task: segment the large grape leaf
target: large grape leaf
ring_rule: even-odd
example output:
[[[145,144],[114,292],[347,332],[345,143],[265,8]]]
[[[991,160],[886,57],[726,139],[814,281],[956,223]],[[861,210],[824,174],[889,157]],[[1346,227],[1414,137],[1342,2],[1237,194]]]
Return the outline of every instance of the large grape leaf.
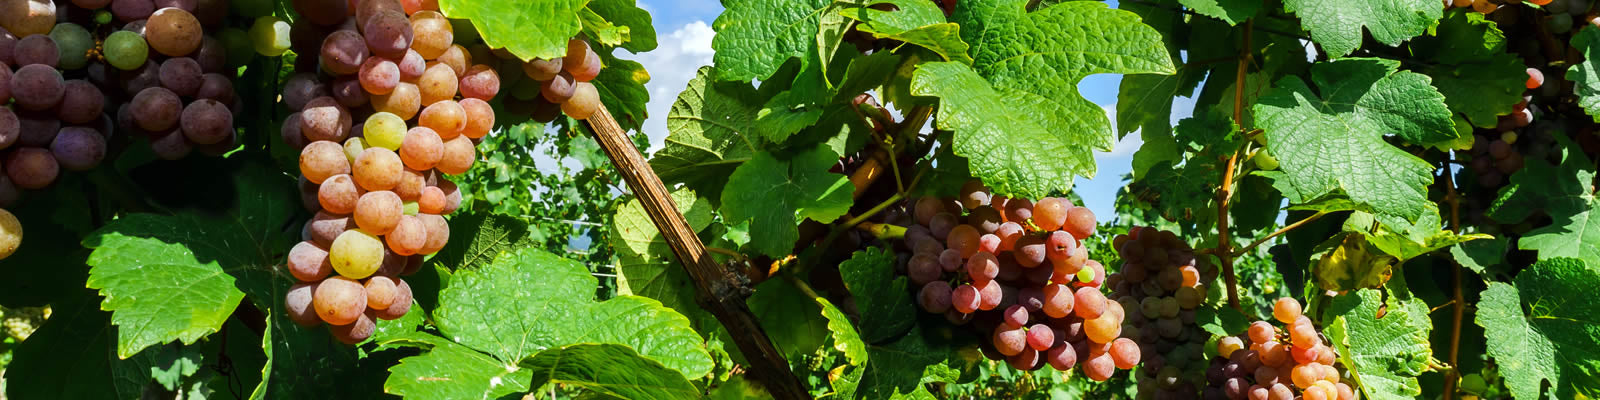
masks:
[[[910,395],[920,390],[923,384],[938,382],[956,382],[961,376],[963,370],[976,367],[976,359],[965,359],[957,349],[949,345],[950,340],[939,336],[937,329],[931,330],[916,328],[897,340],[879,345],[868,345],[868,361],[865,367],[860,367],[860,380],[851,384],[853,393],[846,394],[841,398],[866,399],[887,399]]]
[[[907,288],[910,281],[904,276],[898,276],[895,271],[895,255],[891,252],[876,248],[855,252],[851,258],[839,264],[839,272],[844,284],[853,296],[860,315],[867,316],[859,322],[863,339],[870,343],[876,343],[902,334],[915,323],[917,310]]]
[[[1379,213],[1397,215],[1413,221],[1424,213],[1427,204],[1426,187],[1432,180],[1433,167],[1426,162],[1384,141],[1384,135],[1394,134],[1412,143],[1432,143],[1455,138],[1456,134],[1442,96],[1430,86],[1426,76],[1410,72],[1396,72],[1400,62],[1375,59],[1350,59],[1319,64],[1312,68],[1312,77],[1325,97],[1319,96],[1298,77],[1290,76],[1279,81],[1276,89],[1261,98],[1254,107],[1258,125],[1266,131],[1268,148],[1279,160],[1288,184],[1306,198],[1317,198],[1341,188],[1352,201],[1372,207]]]
[[[1600,28],[1585,26],[1571,38],[1571,47],[1581,52],[1585,61],[1572,66],[1568,69],[1565,77],[1574,83],[1573,91],[1578,97],[1578,103],[1595,121],[1600,122]]]
[[[620,47],[634,53],[640,53],[654,50],[657,46],[657,39],[655,30],[652,24],[652,17],[648,12],[636,6],[634,0],[589,0],[586,8],[612,25],[621,28],[626,28],[627,39],[621,43]]]
[[[829,338],[828,320],[824,316],[819,302],[807,300],[811,297],[800,290],[793,284],[783,279],[770,279],[754,287],[754,293],[744,300],[776,347],[791,360],[815,353]],[[732,338],[722,337],[725,342],[732,343]],[[718,331],[722,335],[727,335],[726,331]]]
[[[1516,398],[1573,399],[1578,393],[1591,398],[1600,394],[1600,323],[1594,317],[1600,314],[1600,303],[1593,301],[1593,294],[1600,290],[1600,272],[1595,266],[1576,259],[1559,258],[1543,260],[1518,274],[1513,284],[1494,282],[1481,294],[1476,321],[1487,333],[1487,348],[1507,386]],[[1545,380],[1552,388],[1541,396]]]
[[[91,290],[70,289],[76,295],[55,304],[50,318],[19,345],[8,352],[12,359],[4,370],[5,396],[16,399],[59,399],[63,400],[116,398],[137,399],[140,392],[134,391],[130,397],[118,378],[127,378],[139,386],[148,381],[148,370],[141,376],[117,376],[122,373],[137,372],[121,366],[134,363],[133,359],[122,360],[115,355],[115,329],[110,323],[111,314],[97,309],[97,298]]]
[[[1208,16],[1219,19],[1230,25],[1236,25],[1258,14],[1262,7],[1262,0],[1179,0],[1183,5],[1202,15]]]
[[[529,359],[522,361],[519,365],[533,375],[530,387],[537,388],[552,384],[594,392],[606,398],[629,399],[700,399],[700,391],[692,384],[674,371],[651,359],[643,357],[629,347],[612,344],[576,344],[546,350]]]
[[[103,309],[113,312],[112,323],[118,327],[118,356],[126,358],[151,345],[177,340],[190,344],[219,329],[249,291],[259,303],[272,300],[261,299],[283,254],[297,240],[298,225],[289,223],[299,204],[292,192],[293,182],[285,176],[266,173],[267,168],[254,166],[263,172],[236,175],[238,207],[217,218],[194,211],[173,215],[133,214],[114,220],[84,239],[83,245],[94,250],[87,261],[91,268],[87,286],[101,291]]]
[[[492,48],[503,48],[524,60],[538,58],[550,59],[565,56],[567,41],[577,35],[583,26],[578,12],[591,0],[439,0],[439,7],[447,17],[470,20],[485,44]]]
[[[532,371],[517,368],[488,355],[448,341],[441,340],[421,355],[406,358],[389,370],[390,374],[384,384],[384,393],[421,399],[495,399],[504,396],[530,391],[528,385],[532,378]]]
[[[1393,256],[1402,262],[1433,251],[1474,240],[1492,238],[1489,234],[1458,234],[1444,229],[1443,221],[1437,205],[1429,203],[1425,212],[1414,222],[1388,215],[1378,215],[1356,210],[1345,222],[1345,230],[1358,233],[1366,237],[1367,241],[1384,253]],[[1379,222],[1380,229],[1374,231],[1369,230],[1374,222]]]
[[[651,156],[651,166],[666,184],[681,183],[703,196],[719,200],[723,186],[736,167],[753,157],[761,148],[756,141],[757,135],[754,131],[754,121],[764,101],[752,86],[744,82],[714,83],[712,77],[716,70],[710,67],[702,67],[684,91],[680,93],[667,118],[670,134],[665,140],[664,147]]]
[[[749,161],[739,166],[728,178],[726,188],[722,193],[722,214],[730,223],[737,224],[749,220],[752,239],[750,245],[760,253],[776,258],[789,254],[799,238],[797,223],[807,219],[828,223],[847,212],[853,201],[853,187],[845,175],[829,172],[840,156],[824,145],[794,154],[790,159],[780,160],[770,153],[758,153]]]
[[[993,83],[993,88],[981,88],[979,81],[960,76],[959,70],[936,64],[921,65],[913,82],[913,94],[938,96],[946,105],[940,109],[940,128],[957,127],[956,152],[972,160],[972,172],[1002,194],[1041,197],[1051,192],[1066,192],[1075,173],[1090,177],[1095,173],[1093,150],[1110,151],[1113,134],[1109,120],[1101,108],[1080,95],[1076,85],[1086,76],[1102,73],[1143,74],[1172,74],[1176,72],[1159,32],[1141,23],[1137,15],[1096,2],[1065,2],[1028,12],[1029,0],[965,0],[949,19],[961,25],[963,39],[971,45],[977,75]],[[1015,124],[1024,132],[1003,130]],[[1045,134],[1034,134],[1033,129],[1042,129]],[[961,121],[945,121],[952,116]]]
[[[530,237],[528,224],[516,218],[479,211],[457,213],[450,219],[450,230],[451,238],[442,249],[427,261],[436,266],[456,270],[472,268],[486,264],[506,252],[533,245],[537,242]]]
[[[1524,168],[1511,176],[1510,184],[1501,189],[1500,194],[1487,213],[1496,221],[1509,224],[1519,223],[1535,212],[1542,212],[1552,218],[1552,223],[1525,233],[1516,243],[1520,249],[1538,251],[1539,260],[1560,257],[1574,257],[1586,260],[1600,260],[1600,199],[1596,198],[1593,182],[1596,174],[1590,161],[1572,143],[1562,143],[1558,149],[1562,154],[1559,165],[1554,165],[1543,159],[1529,159]]]
[[[1518,57],[1506,52],[1504,34],[1481,14],[1461,7],[1447,13],[1435,30],[1435,35],[1418,37],[1411,45],[1413,52],[1421,59],[1436,62],[1424,69],[1445,99],[1446,104],[1455,112],[1462,114],[1476,127],[1495,128],[1499,115],[1509,113],[1513,105],[1521,101],[1524,91],[1525,67]]]
[[[1438,2],[1430,0],[1354,0],[1334,1],[1312,0],[1283,0],[1285,9],[1298,15],[1305,29],[1310,32],[1312,38],[1332,57],[1341,57],[1349,54],[1359,47],[1363,38],[1363,27],[1377,41],[1392,46],[1423,33],[1441,17],[1444,9]]]
[[[1432,326],[1428,315],[1429,309],[1423,301],[1412,298],[1405,299],[1395,294],[1385,295],[1377,290],[1358,290],[1336,297],[1324,316],[1334,318],[1324,331],[1338,352],[1340,360],[1351,372],[1364,399],[1412,399],[1422,393],[1417,377],[1427,370],[1432,353],[1428,336]]]
[[[968,53],[968,44],[962,41],[959,24],[947,22],[942,10],[932,2],[920,0],[880,0],[841,9],[840,15],[860,22],[856,29],[882,39],[896,40],[923,47],[943,57],[945,61],[953,61],[971,64],[973,60]],[[870,7],[878,4],[893,4],[896,10],[890,11],[881,10]]]
[[[713,41],[716,80],[747,82],[753,79],[766,80],[791,58],[807,59],[807,53],[817,51],[817,38],[821,30],[823,16],[833,2],[828,0],[737,0],[724,3],[726,10],[714,21],[713,28],[717,33]]]
[[[511,363],[552,347],[578,342],[596,342],[624,344],[691,377],[705,376],[713,366],[700,337],[689,325],[688,319],[650,299],[626,296],[599,303],[594,302],[597,281],[582,264],[532,248],[526,248],[503,256],[477,269],[458,272],[439,296],[439,306],[432,316],[440,332],[457,343],[487,353],[504,362]],[[541,282],[536,286],[528,286],[526,282]]]

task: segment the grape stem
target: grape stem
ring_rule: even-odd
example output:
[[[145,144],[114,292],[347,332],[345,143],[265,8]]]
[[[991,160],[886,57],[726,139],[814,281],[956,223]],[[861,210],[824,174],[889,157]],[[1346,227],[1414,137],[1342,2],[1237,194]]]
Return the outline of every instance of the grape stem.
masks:
[[[1233,257],[1241,256],[1248,253],[1271,239],[1303,226],[1318,219],[1327,214],[1327,212],[1320,211],[1312,215],[1291,224],[1283,227],[1267,235],[1232,253]]]
[[[1443,389],[1444,399],[1448,400],[1456,398],[1455,391],[1456,382],[1459,377],[1459,373],[1454,367],[1458,365],[1458,360],[1461,331],[1465,305],[1462,287],[1462,267],[1451,256],[1450,261],[1452,272],[1453,287],[1452,296],[1452,319],[1448,365],[1452,367],[1446,372]],[[1443,164],[1442,173],[1447,191],[1445,201],[1450,205],[1450,230],[1454,233],[1460,233],[1460,195],[1456,190],[1451,171],[1449,167],[1449,162],[1454,160],[1454,152],[1447,152],[1447,161]]]
[[[708,252],[720,254],[741,262],[746,261],[747,257],[742,254],[732,250],[709,246],[705,246]]]
[[[1230,153],[1217,195],[1218,205],[1218,241],[1214,254],[1220,258],[1226,283],[1229,306],[1237,310],[1243,311],[1238,298],[1238,284],[1233,262],[1232,244],[1229,233],[1229,203],[1231,199],[1233,183],[1240,152],[1245,148],[1242,146]],[[1253,19],[1247,19],[1244,23],[1244,30],[1238,65],[1236,72],[1236,82],[1245,82],[1247,69],[1254,59],[1251,50]],[[1235,123],[1243,120],[1243,101],[1245,84],[1235,85],[1234,112],[1233,116]]]
[[[867,221],[856,226],[857,229],[872,235],[876,238],[882,240],[903,239],[906,232],[906,228],[902,226],[885,223],[878,223]]]

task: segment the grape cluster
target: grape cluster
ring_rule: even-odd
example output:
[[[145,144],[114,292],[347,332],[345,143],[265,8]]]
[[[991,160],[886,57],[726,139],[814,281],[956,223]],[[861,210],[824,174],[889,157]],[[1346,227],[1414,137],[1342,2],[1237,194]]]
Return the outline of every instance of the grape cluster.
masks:
[[[598,76],[603,66],[599,56],[586,41],[576,38],[569,40],[565,56],[548,60],[536,59],[525,62],[521,66],[526,77],[532,80],[522,82],[523,90],[513,92],[515,96],[522,97],[531,102],[532,119],[539,122],[551,122],[563,113],[574,119],[587,119],[599,110],[600,100],[597,88],[590,82]],[[533,95],[535,87],[538,95]],[[520,92],[525,95],[516,95]]]
[[[291,318],[305,326],[327,322],[338,340],[354,344],[371,336],[377,320],[402,317],[412,306],[411,288],[399,277],[412,274],[421,266],[423,256],[437,252],[446,245],[451,233],[444,217],[461,206],[461,191],[444,176],[466,173],[476,161],[476,141],[489,134],[496,116],[488,103],[499,91],[498,73],[484,64],[474,65],[464,47],[453,44],[452,24],[430,4],[389,0],[364,0],[350,7],[344,0],[295,1],[306,21],[339,27],[326,35],[317,51],[320,70],[332,78],[332,85],[324,85],[318,76],[299,74],[285,83],[284,102],[294,111],[283,124],[282,139],[300,149],[301,190],[306,207],[317,214],[304,227],[304,240],[289,251],[288,270],[299,281],[285,297]]]
[[[1255,321],[1243,336],[1226,336],[1217,341],[1217,352],[1220,357],[1214,359],[1206,371],[1207,387],[1203,393],[1203,399],[1264,400],[1354,400],[1356,395],[1350,384],[1341,381],[1343,373],[1336,365],[1338,355],[1322,338],[1309,318],[1303,315],[1301,304],[1294,299],[1285,297],[1277,300],[1273,308],[1273,318],[1286,326],[1287,332],[1282,332],[1269,321]]]
[[[1064,372],[1081,363],[1083,374],[1096,381],[1108,380],[1116,369],[1129,369],[1140,362],[1141,350],[1131,339],[1120,337],[1126,315],[1123,305],[1108,300],[1100,291],[1107,275],[1101,263],[1090,259],[1082,241],[1095,233],[1094,213],[1063,198],[1047,198],[1035,201],[994,196],[980,182],[966,183],[958,200],[923,197],[910,206],[916,224],[908,228],[904,243],[913,253],[904,270],[917,290],[919,307],[931,313],[943,314],[947,320],[958,325],[971,323],[985,340],[982,350],[990,359],[1003,360],[1017,370],[1036,370],[1048,365]]]
[[[1207,297],[1207,288],[1219,275],[1218,269],[1205,258],[1197,258],[1192,249],[1174,233],[1147,227],[1133,227],[1128,234],[1115,237],[1112,242],[1123,262],[1121,270],[1105,278],[1113,299],[1127,309],[1136,310],[1126,318],[1126,325],[1146,356],[1143,367],[1136,377],[1142,393],[1152,393],[1153,398],[1182,398],[1197,392],[1195,383],[1181,380],[1182,371],[1199,370],[1204,362],[1204,344],[1211,336],[1195,324],[1195,310],[1203,305]]]
[[[223,41],[205,35],[206,29],[216,30],[227,15],[227,3],[190,0],[108,0],[38,1],[13,2],[0,17],[0,155],[5,173],[0,179],[0,207],[17,202],[20,191],[44,188],[55,182],[62,170],[81,171],[96,168],[107,156],[109,139],[119,130],[148,138],[157,157],[176,160],[195,150],[216,156],[238,147],[232,114],[238,107],[231,79],[227,48]]]

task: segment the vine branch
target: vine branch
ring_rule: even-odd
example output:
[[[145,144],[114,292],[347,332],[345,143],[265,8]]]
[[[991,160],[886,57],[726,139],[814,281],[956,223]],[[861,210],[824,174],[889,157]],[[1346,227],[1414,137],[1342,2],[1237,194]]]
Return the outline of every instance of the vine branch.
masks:
[[[697,302],[711,312],[727,330],[748,361],[752,377],[763,385],[774,398],[789,400],[810,399],[803,384],[793,373],[783,354],[775,346],[744,301],[749,292],[739,273],[716,262],[677,208],[665,186],[606,108],[602,104],[598,111],[586,121],[602,149],[640,201],[653,223],[660,231],[694,282]]]
[[[1456,399],[1455,386],[1460,373],[1454,368],[1458,363],[1462,323],[1464,316],[1465,303],[1462,288],[1462,267],[1452,257],[1450,263],[1452,271],[1453,288],[1451,301],[1453,318],[1451,326],[1450,345],[1448,352],[1448,363],[1452,368],[1446,372],[1443,389],[1443,398],[1447,400]],[[1450,207],[1450,229],[1452,233],[1460,233],[1460,195],[1456,190],[1448,162],[1445,162],[1443,170],[1444,182],[1447,188],[1446,201]],[[1454,153],[1447,153],[1447,160],[1454,160]]]
[[[1271,239],[1303,226],[1318,219],[1328,213],[1319,211],[1315,214],[1283,227],[1257,240],[1242,248],[1238,249],[1231,254],[1234,258],[1248,253]]]
[[[1242,310],[1238,297],[1238,284],[1233,262],[1232,244],[1229,233],[1229,206],[1231,198],[1233,182],[1241,147],[1230,154],[1217,194],[1218,202],[1218,243],[1214,253],[1220,258],[1225,279],[1229,306],[1237,310]],[[1236,76],[1236,82],[1245,82],[1247,70],[1252,60],[1251,48],[1253,19],[1245,21],[1245,25]],[[1243,121],[1243,102],[1245,85],[1240,84],[1235,87],[1234,108],[1234,121]]]

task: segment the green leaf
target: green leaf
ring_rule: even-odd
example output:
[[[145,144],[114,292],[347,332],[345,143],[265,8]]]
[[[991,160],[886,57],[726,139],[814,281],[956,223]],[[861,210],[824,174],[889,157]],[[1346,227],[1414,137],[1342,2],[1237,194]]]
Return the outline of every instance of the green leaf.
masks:
[[[1402,262],[1433,251],[1458,244],[1480,239],[1493,238],[1485,234],[1456,234],[1444,229],[1438,206],[1430,203],[1423,215],[1414,222],[1392,216],[1376,215],[1360,211],[1355,212],[1345,221],[1345,230],[1361,234],[1376,248],[1386,254],[1393,256]],[[1380,229],[1375,232],[1368,232],[1374,221],[1380,222]]]
[[[1341,291],[1381,287],[1391,278],[1397,259],[1380,251],[1364,239],[1365,235],[1358,233],[1347,233],[1340,239],[1326,242],[1335,246],[1318,260],[1312,271],[1316,278],[1316,283],[1322,290]]]
[[[132,364],[134,360],[119,360],[114,349],[115,329],[110,323],[111,314],[97,309],[93,292],[81,289],[72,289],[76,297],[54,305],[52,315],[41,327],[8,353],[13,358],[4,370],[5,396],[16,399],[60,399],[65,400],[114,398],[113,393],[125,395],[129,394],[120,380],[127,379],[142,387],[149,379],[149,369],[123,368],[124,364]],[[131,391],[132,398],[137,398],[139,391]]]
[[[1236,25],[1252,17],[1256,16],[1262,7],[1262,0],[1179,0],[1183,5],[1202,15],[1208,16],[1219,19],[1230,25]]]
[[[1093,150],[1110,151],[1114,132],[1101,108],[1080,95],[1076,86],[1086,76],[1102,73],[1138,74],[1142,73],[1171,74],[1176,72],[1159,32],[1141,23],[1138,15],[1096,2],[1066,2],[1028,12],[1029,0],[964,0],[950,19],[962,26],[963,39],[971,45],[976,74],[966,73],[960,64],[925,63],[919,67],[912,88],[914,95],[939,97],[944,106],[939,109],[939,128],[956,131],[955,152],[972,160],[972,172],[1000,194],[1036,198],[1070,189],[1073,174],[1094,176]]]
[[[485,44],[492,48],[503,48],[520,58],[526,60],[536,58],[550,59],[565,56],[567,41],[577,35],[582,27],[579,12],[588,0],[439,0],[439,6],[443,14],[451,18],[466,19],[470,20]]]
[[[650,73],[638,62],[615,58],[609,51],[599,53],[604,67],[593,82],[602,102],[624,130],[639,131],[647,115],[646,105],[649,101],[649,92],[644,85],[650,81]]]
[[[148,375],[168,390],[173,391],[178,390],[183,380],[195,374],[204,362],[200,348],[193,346],[163,346],[151,359],[152,363],[148,370]]]
[[[726,10],[712,23],[716,33],[712,46],[715,51],[716,80],[747,82],[753,79],[766,80],[791,58],[807,59],[808,53],[817,51],[817,40],[824,12],[832,2],[827,0],[775,0],[771,1],[737,1],[725,4]]]
[[[390,374],[384,384],[384,392],[405,397],[424,399],[492,399],[530,391],[531,371],[517,368],[515,364],[502,362],[488,355],[448,341],[440,340],[425,353],[407,358],[389,369]]]
[[[619,294],[644,296],[659,301],[665,306],[682,313],[698,326],[705,324],[717,324],[712,316],[696,303],[696,285],[677,260],[670,246],[659,232],[636,197],[621,205],[613,219],[611,246],[618,254],[618,270],[617,289]],[[693,230],[700,231],[711,225],[713,216],[709,202],[695,194],[691,189],[683,188],[671,193],[675,204]]]
[[[1413,399],[1422,393],[1416,377],[1427,371],[1432,352],[1429,345],[1429,333],[1432,328],[1428,315],[1429,309],[1425,303],[1416,299],[1404,299],[1394,294],[1386,296],[1375,290],[1359,290],[1336,297],[1324,316],[1334,318],[1324,331],[1339,354],[1339,360],[1351,371],[1363,398],[1379,400],[1392,399]],[[1386,312],[1380,316],[1379,312],[1386,306]]]
[[[853,187],[845,175],[828,172],[840,156],[823,145],[794,155],[792,159],[780,160],[767,152],[758,153],[749,161],[739,166],[728,179],[726,189],[722,193],[722,213],[727,220],[734,223],[751,220],[752,246],[761,253],[776,258],[789,254],[799,237],[797,223],[807,219],[828,223],[847,212],[853,201]]]
[[[666,184],[681,183],[703,196],[720,200],[723,186],[736,167],[754,157],[761,149],[755,141],[754,124],[755,118],[764,101],[754,88],[745,82],[713,83],[711,76],[716,73],[711,67],[703,67],[676,100],[668,117],[669,136],[665,140],[664,147],[651,156],[651,166]]]
[[[815,299],[822,309],[822,314],[828,321],[827,326],[833,340],[835,349],[844,354],[850,365],[860,365],[867,361],[866,345],[862,340],[848,316],[824,298],[819,297]]]
[[[532,246],[535,242],[529,235],[529,227],[527,223],[512,217],[484,212],[464,212],[452,216],[450,222],[450,231],[451,237],[448,244],[427,261],[437,266],[447,268],[452,271],[476,268],[488,263],[503,254],[521,248]]]
[[[1512,224],[1520,222],[1536,211],[1541,211],[1552,219],[1552,223],[1526,233],[1517,241],[1518,249],[1538,251],[1540,260],[1562,257],[1572,257],[1588,260],[1600,260],[1600,204],[1600,199],[1596,198],[1593,184],[1595,173],[1589,160],[1571,143],[1562,143],[1559,148],[1562,153],[1560,164],[1554,165],[1543,159],[1530,159],[1524,168],[1511,176],[1510,184],[1502,189],[1499,197],[1489,209],[1489,215],[1498,222]]]
[[[213,217],[193,211],[175,215],[131,214],[112,221],[82,241],[85,247],[94,249],[87,262],[91,267],[87,287],[100,290],[103,309],[113,312],[112,322],[118,326],[118,357],[126,358],[149,346],[179,340],[188,345],[219,329],[250,290],[257,303],[278,301],[260,296],[283,255],[298,236],[298,228],[285,229],[299,206],[292,194],[293,182],[282,175],[272,175],[260,166],[253,166],[261,172],[241,174],[236,181],[240,206],[223,217]]]
[[[1594,318],[1600,311],[1600,303],[1593,302],[1593,294],[1599,289],[1600,273],[1594,266],[1575,259],[1544,259],[1518,274],[1513,284],[1494,282],[1481,294],[1476,321],[1488,334],[1488,355],[1493,358],[1512,395],[1523,399],[1546,398],[1572,399],[1579,393],[1591,398],[1600,392],[1593,384],[1597,378],[1596,360],[1600,360],[1600,338],[1594,328],[1600,325]],[[1552,388],[1545,396],[1540,394],[1546,380]]]
[[[1596,121],[1600,121],[1600,28],[1585,26],[1571,38],[1571,47],[1581,52],[1585,61],[1577,64],[1567,70],[1566,79],[1574,83],[1574,91],[1578,98],[1579,105]]]
[[[657,36],[652,23],[652,16],[646,11],[636,6],[634,0],[588,0],[587,10],[602,18],[614,26],[626,28],[628,32],[628,38],[620,47],[634,53],[640,53],[654,50],[657,46]]]
[[[1485,240],[1480,240],[1457,244],[1451,248],[1451,254],[1458,263],[1480,275],[1488,275],[1492,272],[1505,272],[1505,258],[1510,244],[1509,237],[1495,237]]]
[[[1509,113],[1513,106],[1522,100],[1526,76],[1525,67],[1518,57],[1505,51],[1504,34],[1481,14],[1460,7],[1447,13],[1440,22],[1435,36],[1422,36],[1413,41],[1411,48],[1420,58],[1437,62],[1425,69],[1451,109],[1463,115],[1475,126],[1494,129],[1498,121],[1497,116]]]
[[[855,399],[885,399],[908,395],[922,389],[922,384],[937,382],[955,382],[961,375],[960,370],[975,367],[976,361],[966,361],[957,349],[946,345],[950,339],[938,337],[937,330],[931,331],[915,328],[896,341],[879,345],[868,345],[868,363],[862,370],[860,379],[854,390]]]
[[[1322,45],[1330,57],[1344,57],[1359,47],[1363,38],[1363,26],[1376,41],[1392,46],[1398,45],[1403,41],[1422,34],[1443,15],[1443,7],[1431,0],[1360,0],[1338,1],[1306,0],[1283,0],[1285,9],[1298,15],[1304,28],[1309,31],[1313,40]]]
[[[842,16],[861,22],[855,29],[881,39],[896,40],[923,47],[941,56],[946,61],[953,61],[971,65],[973,61],[968,52],[969,45],[962,40],[959,24],[947,22],[942,10],[933,2],[917,0],[882,0],[839,10]],[[869,7],[878,4],[895,4],[896,11],[884,11]]]
[[[546,350],[519,364],[534,375],[530,387],[539,388],[552,383],[568,388],[590,391],[607,398],[628,399],[700,399],[698,389],[676,372],[638,354],[628,347],[611,344],[577,344]]]
[[[754,287],[754,293],[744,300],[752,313],[758,320],[776,347],[790,359],[814,353],[820,348],[829,337],[828,320],[823,317],[823,312],[817,302],[807,300],[809,296],[784,279],[770,279]],[[723,338],[730,343],[732,338]]]
[[[701,344],[702,338],[690,328],[686,318],[649,299],[624,296],[600,303],[594,303],[597,282],[584,266],[570,260],[530,248],[503,255],[492,262],[474,270],[462,270],[439,295],[439,306],[433,315],[435,324],[444,335],[456,342],[508,362],[521,359],[548,348],[579,342],[617,343],[634,347],[645,355],[683,372],[685,376],[703,376],[711,370],[711,361]],[[541,282],[537,288],[527,287],[525,282]]]
[[[839,264],[839,272],[845,286],[853,296],[860,315],[871,316],[860,321],[862,337],[869,343],[877,343],[902,334],[914,324],[917,312],[914,299],[908,293],[909,280],[895,272],[895,254],[877,247],[853,253],[851,258]]]
[[[1255,106],[1257,122],[1266,132],[1269,150],[1279,159],[1288,184],[1302,196],[1314,199],[1340,188],[1355,202],[1371,207],[1380,213],[1397,215],[1413,221],[1424,212],[1427,204],[1426,185],[1432,181],[1432,165],[1384,141],[1383,136],[1392,132],[1412,143],[1430,143],[1454,138],[1455,132],[1441,95],[1429,85],[1427,76],[1409,72],[1397,72],[1398,62],[1374,59],[1349,59],[1315,65],[1311,75],[1327,98],[1320,97],[1298,77],[1290,76],[1279,81],[1276,89],[1261,98]]]
[[[1217,336],[1226,336],[1237,335],[1247,330],[1251,322],[1243,313],[1230,307],[1202,307],[1196,309],[1195,319],[1197,324],[1205,331]]]

